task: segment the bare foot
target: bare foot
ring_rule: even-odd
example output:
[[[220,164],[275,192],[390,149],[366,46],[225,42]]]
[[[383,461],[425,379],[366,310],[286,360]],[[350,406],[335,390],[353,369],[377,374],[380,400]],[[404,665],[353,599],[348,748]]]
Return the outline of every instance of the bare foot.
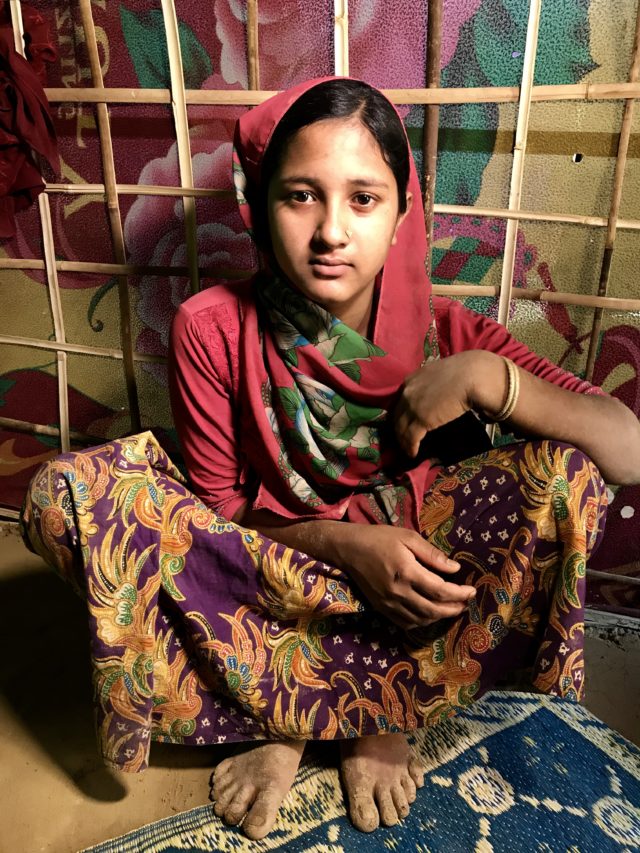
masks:
[[[394,733],[341,741],[341,767],[343,782],[347,793],[349,813],[352,822],[357,829],[366,832],[374,831],[381,822],[387,826],[392,826],[407,816],[411,803],[416,799],[416,789],[423,786],[424,767],[412,754],[404,733]]]
[[[305,747],[305,741],[285,740],[283,741],[262,743],[247,751],[221,761],[213,773],[213,786],[214,812],[228,824],[237,825],[244,819],[243,830],[250,839],[260,839],[266,836],[274,825],[281,803],[292,785]]]

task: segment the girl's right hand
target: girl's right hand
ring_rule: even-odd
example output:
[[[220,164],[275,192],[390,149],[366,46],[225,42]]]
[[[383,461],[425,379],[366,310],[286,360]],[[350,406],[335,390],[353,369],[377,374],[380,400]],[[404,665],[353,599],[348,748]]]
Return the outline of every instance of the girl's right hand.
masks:
[[[458,616],[475,596],[476,588],[447,581],[440,574],[453,575],[461,567],[415,531],[383,525],[347,524],[348,534],[340,545],[341,562],[373,607],[393,622],[406,630],[411,627],[424,627],[444,618]]]

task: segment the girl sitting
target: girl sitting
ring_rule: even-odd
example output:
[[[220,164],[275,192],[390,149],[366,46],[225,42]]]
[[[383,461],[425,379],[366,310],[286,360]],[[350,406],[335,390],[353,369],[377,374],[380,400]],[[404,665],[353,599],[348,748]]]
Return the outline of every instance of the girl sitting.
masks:
[[[352,822],[364,832],[395,823],[407,814],[425,772],[410,750],[404,733],[439,721],[468,706],[514,667],[530,666],[535,688],[579,700],[583,690],[583,615],[586,561],[602,537],[606,502],[604,482],[640,482],[640,426],[624,405],[532,353],[501,326],[445,298],[431,298],[419,185],[402,122],[382,94],[360,81],[332,78],[299,85],[248,112],[238,122],[233,170],[242,214],[261,251],[262,270],[251,282],[211,287],[183,303],[172,326],[169,391],[189,474],[189,488],[149,432],[49,462],[35,474],[25,506],[24,525],[31,545],[89,598],[100,745],[106,761],[125,770],[141,770],[148,761],[149,739],[207,744],[255,741],[253,747],[219,763],[214,774],[215,813],[257,839],[267,834],[294,779],[307,739],[340,739],[342,775]],[[478,416],[531,440],[487,450]]]

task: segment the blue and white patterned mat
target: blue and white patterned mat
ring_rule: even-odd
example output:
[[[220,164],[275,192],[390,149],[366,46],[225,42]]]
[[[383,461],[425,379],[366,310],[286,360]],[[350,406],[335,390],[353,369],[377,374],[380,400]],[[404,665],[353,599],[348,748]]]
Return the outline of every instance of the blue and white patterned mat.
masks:
[[[311,762],[302,767],[271,835],[261,842],[247,840],[239,829],[225,826],[206,805],[166,819],[90,849],[91,853],[192,853],[203,851],[232,851],[236,853],[349,853],[356,850],[428,853],[596,853],[640,851],[640,750],[579,706],[560,700],[526,694],[493,692],[458,717],[416,735],[415,745],[430,768],[409,816],[401,823],[366,836],[354,829],[346,817],[337,771]]]

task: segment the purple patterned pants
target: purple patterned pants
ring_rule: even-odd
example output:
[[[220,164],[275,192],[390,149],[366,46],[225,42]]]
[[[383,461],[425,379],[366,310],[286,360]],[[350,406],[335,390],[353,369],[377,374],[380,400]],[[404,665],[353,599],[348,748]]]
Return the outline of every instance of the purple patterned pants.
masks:
[[[100,748],[106,763],[133,772],[147,767],[150,740],[192,744],[211,744],[267,738],[331,739],[410,730],[435,723],[466,707],[514,667],[533,666],[533,685],[546,692],[579,699],[583,691],[583,614],[586,562],[602,536],[606,505],[605,488],[597,468],[583,453],[568,445],[545,440],[499,448],[443,470],[425,499],[421,514],[421,533],[461,563],[460,581],[477,587],[477,601],[462,615],[407,634],[373,611],[343,572],[216,516],[188,491],[181,476],[149,431],[79,453],[67,453],[43,465],[33,477],[24,507],[23,528],[26,542],[87,599],[92,641],[91,655]]]

